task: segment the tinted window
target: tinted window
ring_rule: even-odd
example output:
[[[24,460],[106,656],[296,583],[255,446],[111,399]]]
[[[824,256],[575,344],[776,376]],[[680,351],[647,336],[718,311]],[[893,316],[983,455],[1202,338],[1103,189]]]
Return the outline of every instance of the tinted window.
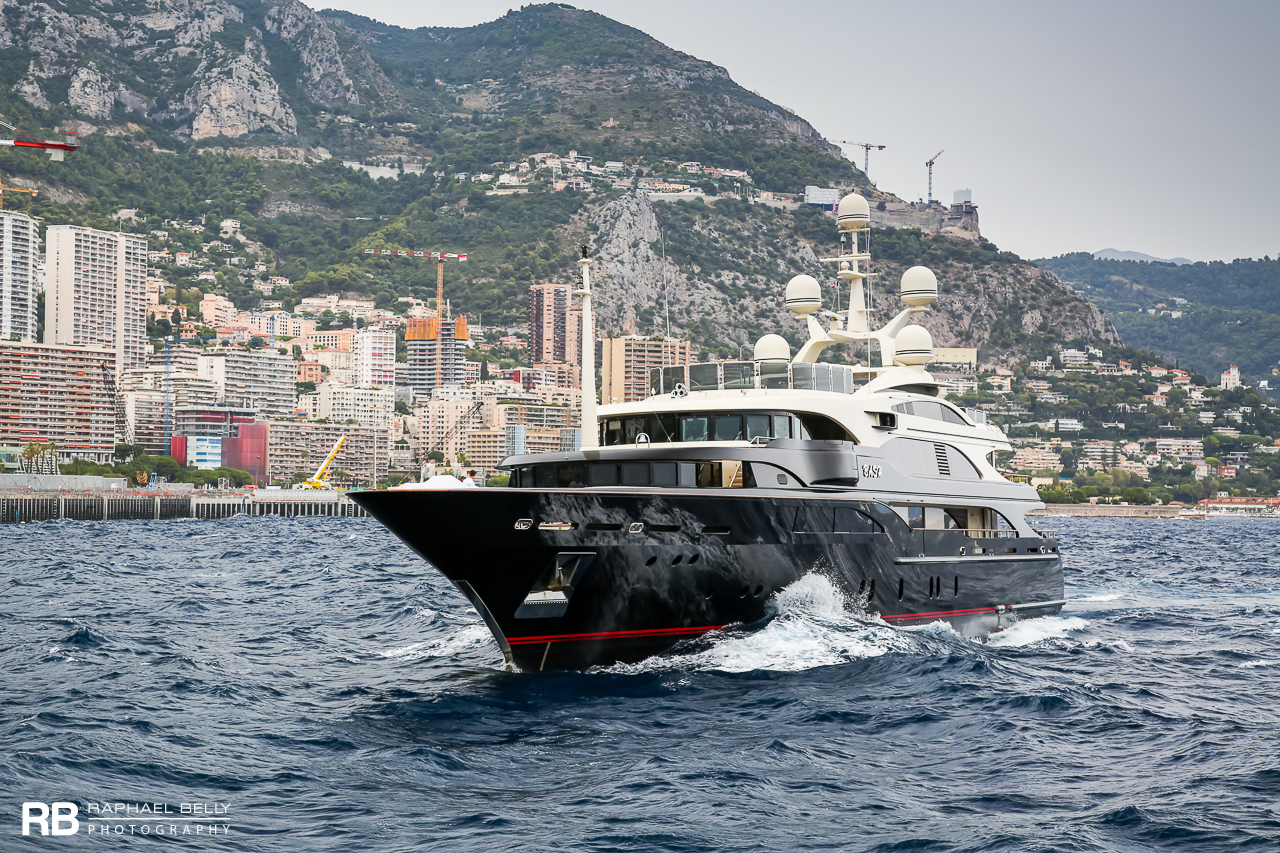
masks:
[[[652,464],[652,476],[654,485],[664,487],[673,487],[677,486],[677,464],[673,462],[656,462]]]
[[[645,486],[649,485],[649,466],[647,462],[634,463],[621,463],[621,484],[625,486]]]
[[[746,423],[747,427],[746,438],[749,441],[758,437],[771,437],[769,416],[763,415],[752,415],[746,417]]]
[[[707,441],[708,419],[705,417],[681,417],[681,441]]]
[[[694,487],[696,483],[696,467],[695,463],[689,462],[682,462],[678,464],[679,487]]]
[[[610,420],[606,422],[605,437],[605,442],[606,446],[612,446],[622,443],[622,424],[621,420]]]
[[[638,435],[646,431],[646,419],[642,417],[638,418],[629,418],[624,421],[624,442],[627,444],[634,444]]]
[[[773,436],[777,438],[791,438],[791,422],[789,417],[784,415],[776,415],[772,417],[773,423]]]
[[[586,466],[582,463],[569,463],[556,466],[557,478],[557,487],[582,488],[586,483]]]
[[[554,466],[546,465],[541,465],[534,468],[535,478],[535,486],[538,488],[553,488],[555,481],[555,473]]]
[[[720,441],[742,440],[742,416],[733,416],[718,416],[714,417],[715,429],[715,440]]]
[[[612,463],[595,463],[588,466],[588,485],[593,486],[618,486],[618,474],[617,465]]]

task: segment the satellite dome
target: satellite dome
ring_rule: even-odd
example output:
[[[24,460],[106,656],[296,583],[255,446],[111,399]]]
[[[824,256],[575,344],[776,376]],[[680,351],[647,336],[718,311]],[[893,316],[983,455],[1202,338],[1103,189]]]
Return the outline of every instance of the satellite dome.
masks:
[[[895,360],[904,365],[915,365],[922,366],[933,360],[933,346],[931,336],[927,329],[918,325],[912,324],[904,327],[897,335],[895,341]]]
[[[938,286],[935,274],[925,266],[913,266],[904,272],[901,278],[900,295],[903,301],[910,305],[919,307],[928,305],[937,299],[938,293]]]
[[[820,309],[822,304],[821,295],[821,286],[817,280],[808,274],[801,274],[792,278],[787,286],[786,291],[785,303],[788,310],[800,315],[808,315]]]
[[[754,360],[759,361],[789,361],[791,356],[790,346],[783,336],[775,334],[769,334],[760,338],[756,343],[754,349]]]
[[[870,209],[867,200],[862,196],[855,193],[845,196],[839,203],[837,214],[837,223],[839,229],[850,231],[864,230],[870,226]]]

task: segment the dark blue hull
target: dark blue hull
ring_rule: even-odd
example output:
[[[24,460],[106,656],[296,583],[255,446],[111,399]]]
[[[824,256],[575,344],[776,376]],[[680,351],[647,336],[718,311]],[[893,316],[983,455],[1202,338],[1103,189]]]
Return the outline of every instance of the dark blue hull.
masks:
[[[767,615],[770,596],[809,573],[821,573],[858,605],[894,625],[944,620],[966,635],[983,635],[1024,617],[1058,613],[1063,603],[1062,565],[1054,538],[993,538],[960,530],[911,529],[889,506],[848,495],[730,495],[678,490],[624,491],[505,489],[440,491],[364,491],[351,497],[459,587],[484,618],[509,661],[523,670],[570,669],[637,661],[665,651],[681,640],[731,625],[752,623]]]

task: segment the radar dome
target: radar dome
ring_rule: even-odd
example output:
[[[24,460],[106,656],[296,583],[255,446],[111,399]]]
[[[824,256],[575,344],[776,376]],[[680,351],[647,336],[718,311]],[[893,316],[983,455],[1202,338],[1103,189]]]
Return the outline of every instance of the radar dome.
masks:
[[[784,337],[776,334],[768,334],[759,339],[756,343],[754,349],[754,360],[759,361],[789,361],[791,356],[790,346]]]
[[[837,212],[837,223],[839,229],[850,231],[863,230],[870,227],[870,209],[867,200],[862,196],[855,193],[847,195],[840,201]]]
[[[821,286],[815,278],[806,274],[801,274],[792,278],[787,285],[785,303],[788,310],[800,315],[806,315],[811,314],[821,308]]]
[[[909,305],[919,307],[928,305],[937,299],[938,287],[936,276],[931,270],[923,266],[913,266],[904,272],[901,278],[900,295],[903,301]]]
[[[904,327],[897,335],[895,341],[895,360],[904,365],[917,365],[922,366],[933,360],[933,346],[931,336],[927,329],[918,325],[912,324]]]

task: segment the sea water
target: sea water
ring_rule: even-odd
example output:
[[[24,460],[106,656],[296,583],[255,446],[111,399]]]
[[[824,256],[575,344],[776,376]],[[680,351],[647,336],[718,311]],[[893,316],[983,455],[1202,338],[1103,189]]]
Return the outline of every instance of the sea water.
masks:
[[[982,642],[963,638],[941,623],[898,630],[854,610],[820,573],[804,578],[776,596],[771,620],[691,640],[664,657],[595,672],[506,673],[497,647],[466,600],[372,519],[237,518],[222,521],[50,522],[0,527],[0,850],[163,849],[237,851],[1111,851],[1280,849],[1280,521],[1041,519],[1058,530],[1066,560],[1067,606],[1059,616],[1026,620]]]

